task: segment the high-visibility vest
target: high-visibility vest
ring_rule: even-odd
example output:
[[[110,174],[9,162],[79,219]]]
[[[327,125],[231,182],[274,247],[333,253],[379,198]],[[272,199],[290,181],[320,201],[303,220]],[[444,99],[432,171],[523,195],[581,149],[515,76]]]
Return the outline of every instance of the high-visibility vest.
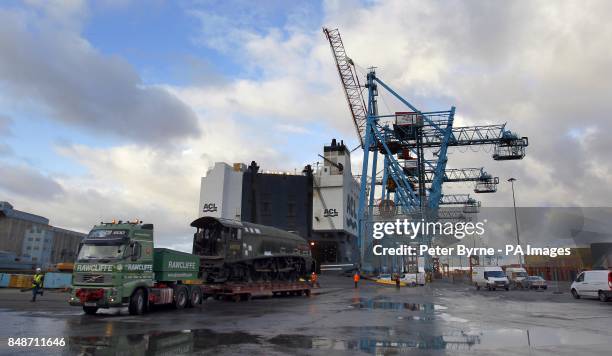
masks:
[[[360,278],[359,274],[355,274],[354,277],[354,282],[359,282]]]
[[[43,275],[41,274],[35,274],[33,278],[32,287],[37,287],[35,286],[42,287],[42,281]]]

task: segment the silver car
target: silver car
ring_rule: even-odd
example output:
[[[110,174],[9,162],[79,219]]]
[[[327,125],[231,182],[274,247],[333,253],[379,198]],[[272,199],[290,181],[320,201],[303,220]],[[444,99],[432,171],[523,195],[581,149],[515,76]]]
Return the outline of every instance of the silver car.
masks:
[[[524,288],[531,289],[547,289],[547,284],[546,280],[539,276],[529,276],[522,281]]]

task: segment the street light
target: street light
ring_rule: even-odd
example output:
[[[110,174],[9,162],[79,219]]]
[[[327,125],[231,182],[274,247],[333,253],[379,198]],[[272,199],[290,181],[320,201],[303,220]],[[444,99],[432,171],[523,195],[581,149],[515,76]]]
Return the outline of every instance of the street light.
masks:
[[[520,246],[520,242],[518,224],[517,212],[516,207],[515,196],[514,187],[514,183],[517,179],[511,177],[511,178],[508,179],[508,182],[510,182],[512,187],[512,191],[513,203],[515,220],[516,234],[517,242],[518,246]],[[520,254],[518,255],[519,263],[520,267],[523,268],[522,256]]]

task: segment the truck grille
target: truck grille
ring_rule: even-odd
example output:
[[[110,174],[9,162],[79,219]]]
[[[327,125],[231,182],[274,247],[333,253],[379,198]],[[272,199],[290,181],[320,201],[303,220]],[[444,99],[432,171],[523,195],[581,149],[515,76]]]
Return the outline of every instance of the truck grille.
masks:
[[[112,281],[112,275],[108,274],[87,274],[83,273],[85,274],[77,274],[75,277],[75,283],[92,284],[110,284]]]

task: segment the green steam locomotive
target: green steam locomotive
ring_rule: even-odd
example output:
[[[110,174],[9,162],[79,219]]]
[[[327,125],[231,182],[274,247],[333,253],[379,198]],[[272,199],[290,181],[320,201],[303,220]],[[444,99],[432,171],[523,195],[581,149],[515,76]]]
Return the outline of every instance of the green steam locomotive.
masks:
[[[238,282],[284,281],[295,281],[301,278],[306,278],[314,268],[313,262],[307,241],[295,234],[273,227],[219,218],[205,216],[192,221],[191,226],[196,228],[193,241],[193,254],[200,256],[200,266],[202,279],[209,283]]]

